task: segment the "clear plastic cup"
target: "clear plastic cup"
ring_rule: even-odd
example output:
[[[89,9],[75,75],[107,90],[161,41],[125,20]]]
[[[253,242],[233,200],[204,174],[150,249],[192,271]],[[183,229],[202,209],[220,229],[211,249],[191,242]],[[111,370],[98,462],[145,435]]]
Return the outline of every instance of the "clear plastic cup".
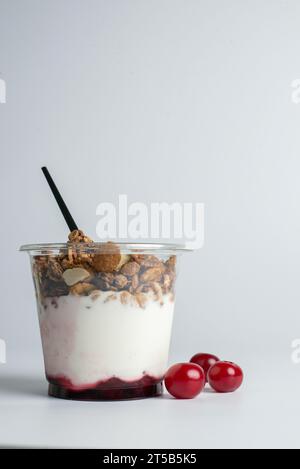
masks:
[[[129,399],[157,396],[162,393],[162,382],[167,366],[173,318],[178,257],[187,248],[177,245],[147,244],[84,243],[68,244],[46,244],[21,246],[20,250],[29,252],[35,288],[46,375],[49,385],[49,395],[60,398],[84,400]]]

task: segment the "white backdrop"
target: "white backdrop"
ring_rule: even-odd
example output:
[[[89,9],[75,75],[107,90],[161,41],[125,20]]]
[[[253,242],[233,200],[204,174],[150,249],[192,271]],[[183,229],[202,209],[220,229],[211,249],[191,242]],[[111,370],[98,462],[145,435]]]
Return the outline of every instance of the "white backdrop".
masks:
[[[75,218],[86,232],[95,238],[96,206],[102,201],[116,201],[118,194],[128,194],[129,201],[156,202],[205,202],[205,243],[203,249],[182,259],[171,355],[184,361],[197,351],[209,351],[241,363],[251,375],[256,366],[276,373],[278,360],[281,375],[288,374],[292,385],[299,387],[300,366],[291,362],[291,341],[300,337],[299,304],[300,236],[299,199],[300,143],[299,139],[300,105],[293,102],[291,82],[300,77],[299,42],[300,3],[296,0],[187,0],[71,0],[0,0],[0,76],[7,84],[7,103],[0,104],[1,212],[1,302],[0,335],[7,343],[8,363],[28,363],[34,355],[41,365],[40,343],[28,259],[16,250],[23,243],[65,241],[68,232],[41,173],[40,166],[47,165],[57,181]]]

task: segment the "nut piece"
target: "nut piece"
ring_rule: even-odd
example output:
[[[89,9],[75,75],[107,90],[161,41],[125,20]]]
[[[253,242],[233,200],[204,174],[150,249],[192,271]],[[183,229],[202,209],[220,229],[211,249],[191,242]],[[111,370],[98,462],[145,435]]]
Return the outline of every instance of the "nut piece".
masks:
[[[120,263],[121,259],[121,255],[119,247],[115,243],[107,242],[99,248],[99,252],[94,255],[93,265],[97,272],[111,272],[115,271],[118,267]]]
[[[131,257],[132,259],[143,267],[147,268],[156,266],[160,264],[161,264],[161,260],[157,257],[153,255],[139,254],[132,254]]]
[[[141,281],[145,283],[152,282],[159,282],[161,278],[162,274],[162,269],[159,265],[159,267],[153,267],[146,270],[140,277]]]
[[[145,291],[150,286],[146,284],[141,283],[143,284],[139,284],[137,288],[136,289],[135,293],[140,293]]]
[[[95,290],[95,286],[91,284],[82,282],[84,283],[78,283],[70,288],[70,294],[76,295],[77,296],[84,295],[88,295],[91,291]]]
[[[101,291],[96,289],[97,290],[92,290],[89,294],[89,296],[92,300],[93,301],[97,300],[101,295],[102,292]]]
[[[131,286],[133,290],[136,290],[138,288],[139,282],[139,278],[137,274],[132,277]]]
[[[97,288],[101,290],[107,291],[108,290],[113,290],[114,275],[111,273],[100,273],[95,277],[94,277],[92,281]]]
[[[163,294],[162,289],[159,283],[155,282],[154,281],[151,285],[152,288],[154,292],[156,300],[160,302],[160,304],[163,304]]]
[[[93,240],[84,234],[82,230],[74,230],[68,235],[69,242],[74,243],[81,243],[79,242],[86,243],[92,243],[93,241]]]
[[[81,281],[85,280],[90,277],[90,273],[85,269],[78,267],[74,267],[76,268],[68,269],[64,272],[62,276],[65,282],[68,286],[72,286]]]
[[[176,256],[174,255],[170,257],[165,263],[166,267],[171,270],[175,270],[176,264]]]
[[[63,272],[63,270],[59,262],[56,260],[52,258],[49,258],[48,262],[47,275],[49,278],[50,279],[56,281],[61,279]]]
[[[129,303],[131,299],[132,295],[127,291],[122,291],[120,295],[120,299],[122,304],[124,305]]]
[[[44,279],[41,283],[41,290],[42,296],[49,297],[56,297],[68,295],[69,291],[68,287],[67,286],[64,281],[53,281],[49,279]]]
[[[117,274],[115,278],[115,286],[118,288],[122,289],[127,285],[128,281],[126,276],[121,274]]]
[[[128,261],[129,263],[130,257],[129,255],[121,254],[121,258],[119,264],[116,269],[116,271],[119,271],[123,265],[127,263]]]
[[[140,269],[140,265],[136,262],[135,261],[131,261],[122,266],[121,272],[122,274],[130,277],[133,276],[138,273]]]
[[[164,291],[168,291],[171,288],[172,284],[171,278],[169,274],[164,274],[163,279],[163,285]]]
[[[115,294],[111,294],[105,299],[104,303],[108,303],[110,301],[115,300],[117,299],[117,295]]]
[[[147,298],[145,294],[143,293],[137,293],[136,295],[135,293],[135,298],[138,304],[141,308],[144,308],[146,304],[147,300]]]
[[[162,263],[161,262],[160,259],[155,256],[151,255],[145,255],[144,259],[140,262],[142,266],[148,268],[152,267],[157,266]]]
[[[144,260],[145,260],[147,256],[142,254],[132,254],[131,256],[132,260],[133,260],[138,263],[141,264],[142,264]]]
[[[70,262],[70,261],[68,257],[66,257],[61,260],[61,265],[63,269],[63,270],[72,269],[74,265],[73,266],[73,262]]]

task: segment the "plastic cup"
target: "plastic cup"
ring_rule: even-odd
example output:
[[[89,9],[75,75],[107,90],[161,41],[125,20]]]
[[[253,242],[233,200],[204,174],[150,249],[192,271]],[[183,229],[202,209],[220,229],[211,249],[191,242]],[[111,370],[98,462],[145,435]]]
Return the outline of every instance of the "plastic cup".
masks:
[[[174,309],[178,256],[187,249],[183,246],[155,244],[69,243],[65,244],[46,244],[21,246],[20,250],[29,252],[35,289],[46,376],[49,384],[49,395],[61,398],[83,400],[117,400],[159,396],[162,392],[162,381],[167,368]]]

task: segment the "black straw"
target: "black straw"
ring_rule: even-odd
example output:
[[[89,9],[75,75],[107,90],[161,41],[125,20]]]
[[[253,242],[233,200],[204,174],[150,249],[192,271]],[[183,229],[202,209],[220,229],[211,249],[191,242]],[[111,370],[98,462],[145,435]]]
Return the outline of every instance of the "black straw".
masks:
[[[73,231],[78,229],[78,228],[65,203],[51,176],[47,168],[42,166],[42,170],[48,183],[53,194],[57,202],[66,222],[68,226],[70,231]]]

